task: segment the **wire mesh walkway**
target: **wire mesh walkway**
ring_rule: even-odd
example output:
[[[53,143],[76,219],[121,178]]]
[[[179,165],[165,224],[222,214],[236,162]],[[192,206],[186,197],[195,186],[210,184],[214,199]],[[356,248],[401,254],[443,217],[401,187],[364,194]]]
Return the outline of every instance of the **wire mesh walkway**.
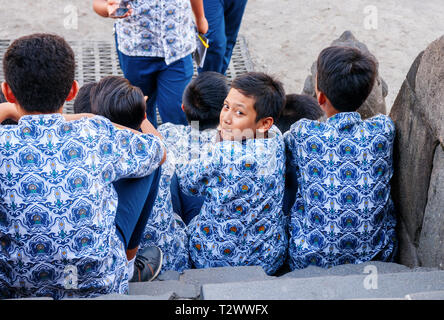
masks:
[[[98,81],[105,76],[114,75],[124,76],[120,68],[114,42],[112,41],[68,41],[72,47],[75,54],[76,62],[76,71],[75,78],[81,86],[86,83]],[[245,38],[240,35],[233,51],[232,60],[227,71],[227,77],[229,81],[238,75],[253,70],[253,68],[246,43]],[[6,50],[11,42],[11,40],[0,40],[0,55],[2,59]],[[73,102],[67,102],[64,108],[64,112],[69,113],[73,113]],[[2,63],[0,63],[0,81],[4,81],[3,68]],[[194,64],[195,75],[197,74],[196,67]]]

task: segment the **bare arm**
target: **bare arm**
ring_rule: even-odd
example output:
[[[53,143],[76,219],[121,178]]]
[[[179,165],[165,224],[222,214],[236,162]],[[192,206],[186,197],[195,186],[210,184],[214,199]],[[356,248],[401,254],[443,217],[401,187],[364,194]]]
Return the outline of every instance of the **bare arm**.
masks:
[[[203,0],[190,0],[191,6],[195,17],[196,23],[196,25],[198,32],[204,34],[208,32],[208,23],[206,18],[205,15],[203,4]]]
[[[110,17],[110,14],[114,12],[119,6],[119,2],[115,0],[93,0],[93,8],[96,13],[101,16],[106,18]],[[130,15],[132,14],[132,10],[131,10],[123,16],[118,18],[125,18]]]

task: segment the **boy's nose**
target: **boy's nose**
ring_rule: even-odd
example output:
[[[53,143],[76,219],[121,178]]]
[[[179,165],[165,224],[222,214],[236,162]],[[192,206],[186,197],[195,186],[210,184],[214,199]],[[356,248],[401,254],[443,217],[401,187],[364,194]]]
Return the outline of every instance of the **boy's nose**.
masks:
[[[226,112],[223,116],[223,121],[224,123],[229,124],[231,123],[231,119],[230,112]]]

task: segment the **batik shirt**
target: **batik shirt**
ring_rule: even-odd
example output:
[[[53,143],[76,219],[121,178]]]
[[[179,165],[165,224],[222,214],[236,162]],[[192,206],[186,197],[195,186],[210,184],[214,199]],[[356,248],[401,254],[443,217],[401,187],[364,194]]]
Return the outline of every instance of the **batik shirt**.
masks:
[[[287,152],[287,166],[298,167],[297,174],[298,189],[295,203],[291,209],[289,260],[292,269],[305,267],[312,265],[327,267],[348,263],[361,263],[377,257],[381,260],[389,260],[393,255],[396,247],[395,230],[395,221],[390,193],[390,179],[393,173],[392,149],[395,132],[394,124],[390,118],[384,115],[379,115],[363,121],[357,112],[350,113],[339,113],[322,122],[303,119],[295,123],[284,136]]]
[[[176,169],[176,163],[181,163],[183,158],[187,159],[199,153],[199,149],[205,150],[204,145],[210,141],[215,135],[216,130],[208,131],[200,131],[189,126],[177,125],[169,123],[165,123],[158,127],[159,133],[163,136],[167,151],[167,159],[162,166],[161,175],[157,197],[151,214],[147,222],[142,241],[140,246],[141,250],[149,245],[157,245],[163,252],[163,261],[161,273],[167,270],[173,270],[181,272],[186,269],[191,268],[191,262],[189,258],[188,237],[186,231],[186,227],[182,219],[173,209],[170,186],[172,178]]]
[[[190,0],[134,0],[128,2],[134,11],[129,17],[122,19],[117,19],[115,26],[115,30],[117,37],[119,51],[126,55],[131,56],[164,57],[167,65],[192,53],[196,47],[196,33],[192,15]]]
[[[89,297],[111,293],[128,294],[128,268],[124,246],[116,234],[115,219],[118,197],[111,182],[123,177],[140,177],[148,175],[158,167],[163,155],[161,140],[151,135],[137,135],[127,130],[116,130],[109,120],[99,116],[66,122],[61,114],[22,116],[17,126],[0,126],[0,133],[0,238],[0,297],[5,298],[16,298],[30,296],[50,296],[56,299],[72,297]]]
[[[190,254],[192,261],[197,268],[228,266],[261,265],[267,274],[274,274],[284,261],[287,248],[287,239],[282,207],[284,189],[285,151],[282,135],[277,128],[273,126],[268,139],[248,139],[242,142],[232,141],[222,141],[213,145],[207,155],[182,165],[182,170],[178,170],[179,183],[182,190],[188,194],[201,195],[205,198],[200,214],[192,219],[188,227]]]

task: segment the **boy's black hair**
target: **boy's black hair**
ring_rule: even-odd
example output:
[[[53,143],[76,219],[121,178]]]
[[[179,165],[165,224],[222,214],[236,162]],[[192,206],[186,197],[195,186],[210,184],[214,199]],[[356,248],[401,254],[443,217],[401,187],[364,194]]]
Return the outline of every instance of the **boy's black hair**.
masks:
[[[352,112],[357,110],[365,101],[371,92],[374,84],[377,72],[377,65],[374,59],[370,56],[363,53],[357,49],[351,47],[331,46],[321,51],[317,61],[317,90],[325,94],[335,109],[341,112]]]
[[[292,124],[301,119],[317,120],[323,116],[324,114],[317,101],[314,97],[308,95],[300,94],[287,94],[285,106],[279,118],[275,123],[282,133],[283,133],[289,130]]]
[[[191,81],[184,91],[182,102],[183,100],[184,111],[188,122],[195,121],[199,121],[199,130],[204,130],[210,128],[216,128],[219,123],[219,116],[224,103],[224,101],[228,94],[229,88],[227,80],[225,76],[219,73],[210,71],[206,71],[199,74],[196,78]]]
[[[91,112],[95,114],[103,116],[107,118],[112,122],[134,129],[139,129],[142,122],[145,118],[146,114],[146,104],[143,93],[140,88],[131,85],[127,79],[119,76],[109,76],[102,79],[94,86],[92,88],[90,93],[91,97]]]
[[[49,113],[53,113],[59,110],[63,105],[73,85],[75,73],[75,59],[73,50],[69,45],[62,37],[51,34],[37,33],[19,38],[10,45],[5,54],[3,60],[3,67],[5,80],[10,87],[19,105],[26,111],[30,112]]]
[[[272,117],[276,121],[279,117],[285,104],[285,91],[282,83],[269,75],[261,72],[248,72],[236,77],[232,82],[231,87],[237,90],[242,94],[255,100],[254,108],[257,114],[256,118],[256,122],[265,117]]]
[[[97,85],[97,83],[95,82],[91,82],[86,84],[85,84],[80,88],[76,97],[73,105],[74,113],[92,113],[91,108],[91,91],[93,87]]]

